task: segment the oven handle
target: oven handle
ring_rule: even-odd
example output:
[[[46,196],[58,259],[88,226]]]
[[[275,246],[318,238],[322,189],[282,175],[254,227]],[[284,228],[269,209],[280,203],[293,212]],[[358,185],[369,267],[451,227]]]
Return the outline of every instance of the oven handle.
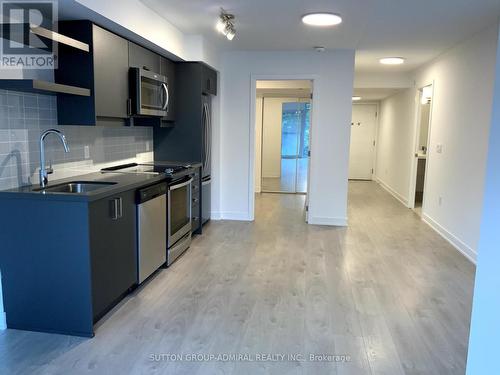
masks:
[[[191,177],[186,181],[182,183],[174,185],[169,186],[169,190],[175,190],[186,186],[192,183],[193,182],[193,178]]]

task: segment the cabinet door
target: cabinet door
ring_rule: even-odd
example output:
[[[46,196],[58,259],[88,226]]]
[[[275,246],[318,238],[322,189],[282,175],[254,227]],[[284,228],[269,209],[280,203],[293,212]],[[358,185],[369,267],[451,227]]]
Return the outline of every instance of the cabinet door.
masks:
[[[93,313],[95,321],[104,315],[125,292],[137,282],[136,225],[135,194],[131,191],[113,196],[91,203],[89,216],[91,256]]]
[[[202,67],[202,89],[203,93],[214,95],[217,95],[217,72],[209,67],[204,65]]]
[[[128,92],[128,41],[93,24],[93,47],[95,102],[96,116],[100,117],[123,118],[128,118],[127,108]]]
[[[176,94],[175,83],[176,85],[175,63],[161,56],[160,74],[166,76],[168,80],[169,97],[169,101],[168,112],[167,116],[163,118],[164,121],[168,121],[173,122],[175,119]]]
[[[160,55],[157,54],[132,42],[129,42],[129,67],[135,67],[145,69],[155,73],[160,73]]]

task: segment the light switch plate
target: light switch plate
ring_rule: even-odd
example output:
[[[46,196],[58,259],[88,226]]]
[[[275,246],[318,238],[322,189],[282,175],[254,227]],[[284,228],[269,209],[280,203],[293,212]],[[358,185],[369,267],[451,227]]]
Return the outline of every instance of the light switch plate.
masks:
[[[444,153],[443,152],[443,145],[441,144],[437,144],[436,147],[436,152],[440,154]]]

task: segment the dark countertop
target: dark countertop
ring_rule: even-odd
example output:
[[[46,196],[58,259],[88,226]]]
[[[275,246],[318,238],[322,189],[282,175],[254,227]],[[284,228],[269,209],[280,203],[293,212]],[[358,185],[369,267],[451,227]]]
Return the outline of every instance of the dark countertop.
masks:
[[[48,192],[40,191],[40,186],[36,185],[24,186],[8,190],[0,191],[0,199],[39,199],[61,201],[70,201],[89,202],[97,200],[126,191],[139,188],[163,181],[167,181],[167,176],[163,174],[158,175],[152,174],[134,174],[94,172],[62,179],[49,181],[47,188],[71,182],[112,182],[115,184],[102,187],[93,191],[81,193]],[[175,165],[182,164],[189,164],[194,168],[200,168],[203,164],[196,162],[154,161],[155,164]]]
[[[167,165],[185,165],[187,164],[194,168],[198,168],[202,167],[202,163],[200,162],[193,162],[187,161],[189,162],[173,161],[169,161],[158,160],[154,161],[154,164]],[[151,164],[149,163],[144,163],[147,164]]]
[[[105,186],[93,191],[82,193],[70,193],[48,192],[38,191],[41,187],[38,185],[24,186],[8,190],[0,191],[0,199],[38,199],[64,201],[74,201],[89,202],[101,199],[111,195],[138,188],[166,180],[166,175],[142,174],[131,174],[109,173],[96,172],[85,174],[57,180],[49,181],[47,188],[71,182],[113,182],[116,184]]]

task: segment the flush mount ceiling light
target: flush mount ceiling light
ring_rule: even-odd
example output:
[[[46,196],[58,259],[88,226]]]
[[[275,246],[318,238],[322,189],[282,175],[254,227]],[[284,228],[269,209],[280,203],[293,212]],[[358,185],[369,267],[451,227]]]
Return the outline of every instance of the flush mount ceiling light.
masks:
[[[362,100],[362,97],[358,96],[353,96],[352,99],[352,101],[358,101]]]
[[[385,57],[387,58],[382,58],[379,60],[381,64],[386,65],[400,65],[405,63],[405,59],[401,57]]]
[[[236,30],[234,24],[235,16],[226,12],[222,7],[220,12],[219,19],[216,25],[216,30],[222,34],[225,35],[228,40],[233,40],[236,34]]]
[[[302,17],[302,22],[307,25],[313,26],[324,27],[337,25],[341,23],[342,19],[340,15],[333,13],[320,12],[318,13],[311,13],[307,14]]]

